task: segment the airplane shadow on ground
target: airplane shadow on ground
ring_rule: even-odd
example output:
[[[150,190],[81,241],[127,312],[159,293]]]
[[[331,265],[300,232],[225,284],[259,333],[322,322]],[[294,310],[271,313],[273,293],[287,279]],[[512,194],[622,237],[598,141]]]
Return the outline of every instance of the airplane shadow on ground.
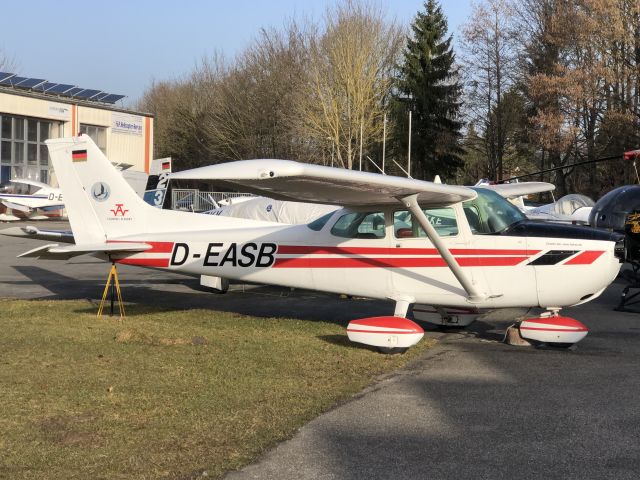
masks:
[[[333,322],[342,325],[355,318],[390,314],[394,311],[392,302],[363,299],[343,299],[336,295],[268,286],[251,285],[246,288],[235,284],[227,294],[217,294],[202,290],[196,277],[150,279],[142,281],[138,279],[127,280],[121,273],[120,280],[124,301],[142,306],[147,305],[156,310],[175,311],[195,308],[227,312],[266,318],[273,317],[283,317],[304,320]],[[13,266],[17,271],[29,279],[5,283],[13,285],[27,285],[35,283],[52,293],[51,299],[87,299],[98,302],[102,296],[107,279],[79,279],[64,275],[44,268],[32,266]]]
[[[194,308],[255,316],[264,318],[281,317],[304,320],[332,322],[344,326],[353,319],[384,315],[392,315],[394,306],[392,302],[357,298],[347,299],[331,294],[263,285],[233,285],[227,294],[212,293],[201,286],[197,277],[168,278],[128,279],[121,272],[120,282],[125,303],[139,306],[131,314],[142,313],[140,307],[148,306],[155,310],[176,311]],[[102,279],[79,279],[37,266],[14,266],[15,270],[29,279],[4,283],[15,285],[28,285],[34,283],[53,293],[50,299],[79,299],[92,301],[96,307],[103,294],[106,277]],[[496,325],[478,320],[466,329],[438,327],[424,322],[417,321],[426,332],[442,333],[482,339],[486,341],[502,341],[507,323]],[[340,339],[323,339],[329,342],[348,342],[345,336]],[[93,306],[86,309],[93,312]]]

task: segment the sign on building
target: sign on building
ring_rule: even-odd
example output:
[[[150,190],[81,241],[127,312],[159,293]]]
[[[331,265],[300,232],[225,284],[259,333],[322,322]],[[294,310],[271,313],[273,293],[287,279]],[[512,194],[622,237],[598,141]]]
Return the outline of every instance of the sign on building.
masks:
[[[112,115],[112,132],[125,133],[127,134],[142,135],[143,131],[143,117],[135,115],[113,112]]]
[[[71,120],[71,107],[70,105],[53,102],[49,102],[48,107],[48,113],[50,117],[66,120]]]

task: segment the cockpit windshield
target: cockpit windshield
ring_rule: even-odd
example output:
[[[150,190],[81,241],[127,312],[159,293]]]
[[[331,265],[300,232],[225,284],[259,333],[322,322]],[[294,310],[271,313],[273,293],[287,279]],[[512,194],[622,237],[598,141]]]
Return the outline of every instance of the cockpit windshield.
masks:
[[[502,232],[515,223],[526,219],[526,216],[516,207],[497,193],[491,190],[482,188],[473,188],[479,195],[473,200],[467,201],[463,203],[463,208],[473,234],[494,234]]]

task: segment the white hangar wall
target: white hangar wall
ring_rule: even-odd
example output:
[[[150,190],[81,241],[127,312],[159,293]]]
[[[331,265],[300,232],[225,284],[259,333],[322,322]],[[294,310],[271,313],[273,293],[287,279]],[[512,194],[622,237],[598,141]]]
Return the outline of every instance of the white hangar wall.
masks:
[[[0,184],[15,178],[26,178],[56,185],[55,174],[52,170],[44,141],[48,138],[54,138],[77,135],[81,133],[89,135],[112,162],[132,164],[131,170],[149,173],[150,162],[153,157],[153,115],[120,108],[98,102],[84,101],[9,88],[0,87]]]

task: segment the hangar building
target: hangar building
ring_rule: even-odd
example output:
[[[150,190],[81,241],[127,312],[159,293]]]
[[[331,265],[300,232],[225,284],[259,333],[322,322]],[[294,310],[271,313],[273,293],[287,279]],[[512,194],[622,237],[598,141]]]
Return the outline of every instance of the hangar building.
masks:
[[[45,143],[45,139],[77,135],[81,133],[89,135],[112,162],[131,164],[131,170],[149,172],[150,161],[153,157],[153,115],[122,108],[115,104],[125,96],[40,79],[24,77],[0,71],[0,184],[15,178],[26,178],[56,185],[55,176],[52,171]]]

